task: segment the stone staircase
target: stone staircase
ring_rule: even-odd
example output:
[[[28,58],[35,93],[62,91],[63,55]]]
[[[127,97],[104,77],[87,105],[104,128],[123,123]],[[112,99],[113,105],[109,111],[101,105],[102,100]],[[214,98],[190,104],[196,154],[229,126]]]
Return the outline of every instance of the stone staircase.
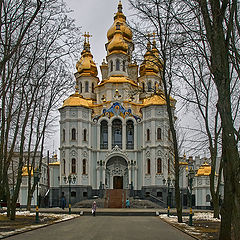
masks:
[[[127,190],[119,189],[108,189],[110,190],[106,190],[105,194],[105,198],[104,207],[107,208],[124,208],[127,196]]]

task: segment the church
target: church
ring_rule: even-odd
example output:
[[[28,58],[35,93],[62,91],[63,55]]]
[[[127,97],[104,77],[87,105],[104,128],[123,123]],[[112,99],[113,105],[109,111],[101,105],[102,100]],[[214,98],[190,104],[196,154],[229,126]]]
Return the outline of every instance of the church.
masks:
[[[144,196],[150,194],[166,200],[167,188],[166,180],[171,179],[170,185],[173,189],[174,178],[172,144],[166,104],[161,78],[161,72],[159,54],[154,37],[148,42],[145,54],[140,66],[133,60],[132,55],[134,49],[133,34],[126,22],[126,17],[122,10],[122,4],[120,0],[117,12],[114,17],[114,22],[107,32],[106,55],[100,67],[101,74],[99,74],[91,52],[89,34],[85,34],[85,40],[80,59],[77,63],[75,77],[76,81],[75,92],[66,99],[59,110],[60,114],[60,167],[59,188],[68,196],[68,177],[71,176],[71,195],[73,203],[99,194],[99,191],[104,191],[108,189],[123,189],[131,191],[136,196]],[[171,97],[172,112],[174,112],[176,101]]]

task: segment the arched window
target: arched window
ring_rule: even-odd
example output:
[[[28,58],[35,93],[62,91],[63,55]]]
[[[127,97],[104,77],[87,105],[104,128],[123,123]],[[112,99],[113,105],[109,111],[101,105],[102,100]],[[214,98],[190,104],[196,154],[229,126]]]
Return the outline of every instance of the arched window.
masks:
[[[94,93],[94,83],[92,83],[92,93]]]
[[[87,141],[87,129],[84,129],[83,134],[83,141]]]
[[[132,120],[128,120],[126,124],[126,137],[127,143],[126,148],[129,149],[133,149],[134,147],[134,124]]]
[[[89,92],[89,82],[87,80],[85,83],[85,92]]]
[[[79,93],[82,93],[82,83],[80,81],[79,86]]]
[[[113,61],[111,59],[110,64],[110,70],[112,73],[113,69]]]
[[[157,140],[161,140],[162,138],[162,133],[161,128],[158,128],[157,131]]]
[[[145,83],[143,81],[142,85],[142,89],[144,93],[145,91]]]
[[[63,160],[63,173],[65,176],[66,172],[66,162],[64,158]]]
[[[150,131],[151,130],[147,129],[147,141],[150,141]]]
[[[72,163],[71,166],[73,175],[74,174],[76,174],[76,159],[74,158],[72,158]]]
[[[63,134],[62,139],[64,143],[65,140],[65,129],[63,129]]]
[[[151,172],[151,170],[150,159],[147,159],[147,174],[150,174]]]
[[[118,145],[118,147],[122,148],[122,123],[120,119],[114,119],[112,123],[112,147],[116,147],[114,146]]]
[[[101,121],[100,134],[100,148],[103,149],[107,149],[108,147],[108,122],[106,120],[102,120],[104,121]]]
[[[87,174],[86,165],[86,159],[83,159],[82,164],[82,174]]]
[[[161,158],[158,158],[157,161],[157,173],[160,174],[162,173],[162,162]]]
[[[120,69],[120,60],[118,59],[116,59],[116,71],[119,71]]]
[[[151,82],[149,80],[148,85],[148,91],[149,93],[152,89]]]
[[[206,196],[206,202],[210,202],[211,201],[210,196],[208,193]]]
[[[72,140],[76,140],[76,129],[74,127],[72,130]]]
[[[126,63],[124,59],[123,64],[123,70],[125,73],[126,69]]]

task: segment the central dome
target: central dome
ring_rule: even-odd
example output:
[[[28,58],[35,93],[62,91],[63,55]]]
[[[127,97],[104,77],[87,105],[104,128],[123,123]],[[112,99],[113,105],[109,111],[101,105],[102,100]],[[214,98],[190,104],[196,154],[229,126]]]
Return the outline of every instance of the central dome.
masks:
[[[107,34],[108,41],[111,41],[114,36],[114,35],[116,31],[116,27],[118,23],[121,27],[121,31],[123,36],[125,40],[130,41],[132,41],[132,36],[133,36],[132,32],[130,28],[127,24],[126,22],[126,18],[124,14],[122,12],[122,5],[121,0],[118,5],[118,11],[115,16],[114,18],[114,22],[113,24],[108,31]]]

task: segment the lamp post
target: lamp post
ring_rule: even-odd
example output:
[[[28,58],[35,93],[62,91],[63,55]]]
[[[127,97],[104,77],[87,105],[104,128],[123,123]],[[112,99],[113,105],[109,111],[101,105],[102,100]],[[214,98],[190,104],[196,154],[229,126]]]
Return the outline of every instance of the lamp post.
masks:
[[[38,223],[39,223],[39,204],[38,189],[38,184],[40,179],[41,173],[39,170],[38,166],[34,171],[34,183],[37,187],[37,198],[36,213],[35,222]]]
[[[194,174],[195,174],[193,169],[191,167],[188,175],[189,184],[190,198],[190,205],[189,220],[189,226],[192,226],[193,225],[192,220],[192,214],[193,216],[192,211],[192,184],[194,176]]]
[[[75,184],[74,183],[76,182],[76,178],[75,174],[73,177],[71,174],[67,177],[65,175],[64,180],[64,181],[67,185],[68,182],[69,186],[69,214],[71,214],[71,183]]]

